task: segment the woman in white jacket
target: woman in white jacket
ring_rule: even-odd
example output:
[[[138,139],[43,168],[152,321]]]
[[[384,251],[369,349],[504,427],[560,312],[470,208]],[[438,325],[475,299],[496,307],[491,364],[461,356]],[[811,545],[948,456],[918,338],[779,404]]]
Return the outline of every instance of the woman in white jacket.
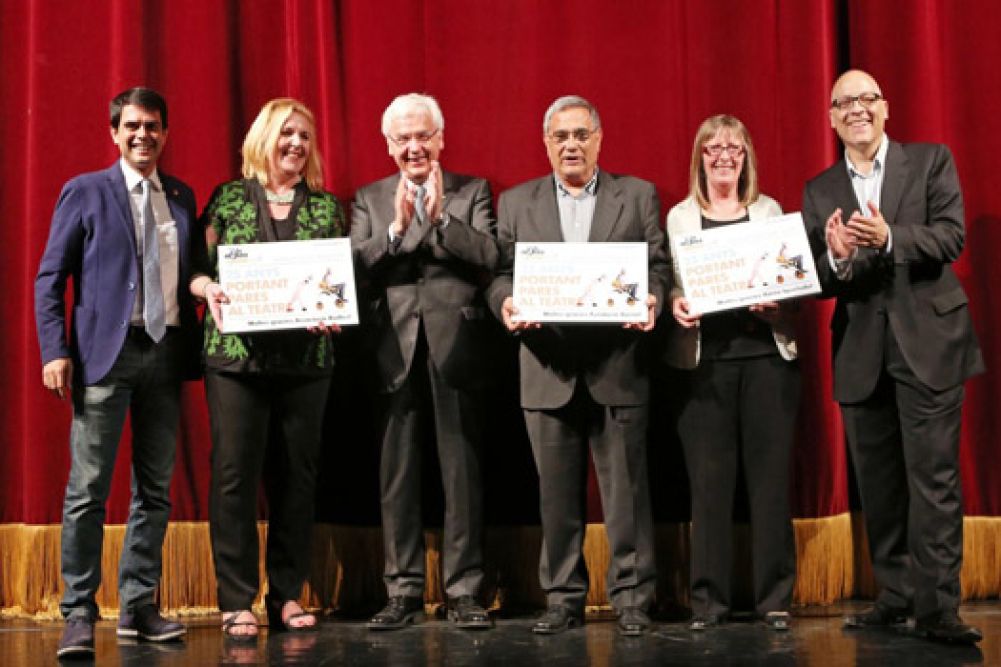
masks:
[[[730,611],[730,574],[732,570],[732,516],[738,466],[743,463],[751,518],[755,610],[771,629],[787,631],[795,571],[795,550],[789,503],[790,460],[800,389],[793,321],[795,306],[770,302],[703,316],[691,309],[675,265],[674,285],[669,299],[676,326],[671,326],[666,357],[671,366],[685,370],[678,425],[690,481],[692,508],[691,547],[691,630],[704,630],[725,622]],[[754,224],[782,213],[776,201],[759,193],[754,148],[745,126],[733,116],[719,115],[704,120],[696,135],[691,161],[689,197],[672,208],[667,218],[667,244],[706,229],[733,224]]]

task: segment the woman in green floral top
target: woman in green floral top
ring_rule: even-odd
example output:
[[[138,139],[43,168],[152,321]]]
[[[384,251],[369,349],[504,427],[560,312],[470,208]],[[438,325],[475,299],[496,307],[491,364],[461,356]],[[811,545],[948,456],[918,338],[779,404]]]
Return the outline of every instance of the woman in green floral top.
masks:
[[[340,328],[321,324],[306,330],[243,334],[226,333],[219,305],[229,300],[218,283],[206,277],[192,284],[192,292],[208,302],[204,339],[205,382],[213,444],[209,514],[212,545],[224,631],[229,638],[252,640],[258,635],[257,620],[250,609],[258,591],[257,493],[268,450],[266,484],[270,519],[266,557],[269,588],[266,604],[271,630],[313,630],[317,620],[298,604],[309,563],[310,537],[314,513],[314,490],[324,410],[334,361],[330,335]],[[315,120],[309,109],[295,99],[279,98],[266,103],[248,132],[243,145],[243,178],[218,186],[203,214],[212,275],[217,272],[217,245],[332,238],[344,235],[344,210],[334,196],[323,190],[322,164],[315,142]],[[269,432],[278,440],[269,448]]]

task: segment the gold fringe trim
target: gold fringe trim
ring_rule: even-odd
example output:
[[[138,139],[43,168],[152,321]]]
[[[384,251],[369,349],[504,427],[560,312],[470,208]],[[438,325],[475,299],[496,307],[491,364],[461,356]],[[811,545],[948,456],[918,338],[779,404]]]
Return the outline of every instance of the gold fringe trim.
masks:
[[[855,569],[856,560],[853,552],[851,517],[848,513],[829,517],[793,520],[797,557],[797,576],[793,594],[794,604],[829,604],[852,595],[854,591]]]
[[[380,528],[318,524],[314,528],[311,566],[301,602],[312,609],[369,610],[384,601],[382,535]],[[798,564],[794,601],[799,604],[828,604],[850,596],[873,597],[876,592],[860,515],[843,515],[794,521]],[[0,618],[19,617],[59,619],[58,605],[61,594],[59,525],[1,524],[0,529]],[[207,522],[171,522],[164,543],[164,569],[159,593],[161,607],[175,615],[200,615],[218,611]],[[538,563],[542,536],[539,526],[500,526],[487,529],[485,538],[486,568],[483,594],[495,607],[518,608],[543,606],[546,600],[538,584]],[[966,517],[964,521],[964,561],[961,578],[964,599],[993,598],[1001,594],[1001,517]],[[655,543],[658,573],[657,597],[663,607],[684,607],[688,605],[689,524],[664,524],[656,526]],[[590,610],[608,610],[605,576],[610,558],[607,535],[602,524],[589,524],[585,535],[584,554],[590,578],[590,590],[586,602]],[[103,617],[117,617],[117,567],[126,527],[111,524],[105,528],[101,586],[96,597]],[[426,531],[427,579],[425,602],[433,606],[445,599],[441,574],[441,532]],[[750,560],[749,535],[746,526],[735,528],[735,596],[748,585],[746,567]],[[260,575],[263,582],[267,523],[259,522]],[[254,609],[263,612],[260,595]]]
[[[964,518],[964,558],[961,573],[961,588],[964,599],[998,598],[1001,591],[1001,518],[977,516]]]
[[[584,556],[589,578],[589,587],[585,603],[586,607],[590,610],[610,608],[606,587],[606,573],[611,560],[609,542],[604,524],[587,524],[583,547]]]
[[[40,619],[55,619],[62,618],[58,608],[61,587],[60,568],[60,544],[61,526],[12,524],[2,524],[0,528],[0,617],[32,617]]]

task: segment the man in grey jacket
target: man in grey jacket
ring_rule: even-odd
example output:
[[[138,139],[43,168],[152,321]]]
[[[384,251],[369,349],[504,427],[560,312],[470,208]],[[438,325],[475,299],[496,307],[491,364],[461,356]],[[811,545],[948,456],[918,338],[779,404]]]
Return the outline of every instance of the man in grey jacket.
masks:
[[[427,95],[409,94],[394,99],[383,115],[382,132],[399,171],[358,190],[353,204],[351,238],[362,282],[368,284],[365,318],[378,367],[380,388],[385,398],[381,426],[380,486],[385,550],[385,581],[390,601],[367,625],[372,630],[399,629],[422,615],[425,583],[425,558],[421,506],[421,446],[422,419],[433,418],[446,504],[443,547],[444,583],[450,618],[462,629],[490,628],[491,622],[478,598],[483,578],[482,535],[483,509],[477,391],[488,378],[485,370],[487,327],[496,326],[488,316],[479,291],[497,264],[496,224],[489,185],[485,180],[443,171],[438,161],[444,145],[444,120],[437,102]]]
[[[584,486],[587,474],[587,451],[589,443],[600,486],[611,555],[607,593],[618,613],[620,633],[637,636],[649,628],[648,608],[653,596],[655,577],[652,519],[646,465],[648,379],[641,355],[646,332],[651,330],[667,289],[668,269],[659,222],[659,201],[652,183],[599,171],[597,164],[603,133],[596,109],[584,98],[568,96],[557,99],[545,114],[543,138],[554,172],[503,192],[499,205],[500,268],[488,292],[489,304],[508,330],[520,336],[521,402],[540,480],[540,498],[543,538],[539,578],[548,598],[548,609],[532,630],[540,634],[558,633],[582,623],[588,580],[582,549],[585,530]],[[512,297],[514,243],[519,242],[647,242],[649,249],[648,321],[626,325],[548,325],[518,320]]]

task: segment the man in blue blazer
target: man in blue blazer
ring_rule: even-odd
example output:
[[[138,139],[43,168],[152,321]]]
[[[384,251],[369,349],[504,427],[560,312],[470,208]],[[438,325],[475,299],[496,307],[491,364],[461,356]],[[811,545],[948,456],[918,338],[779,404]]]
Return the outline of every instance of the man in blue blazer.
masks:
[[[93,626],[99,611],[94,597],[101,581],[101,558],[105,507],[126,413],[132,415],[132,498],[119,572],[120,621],[117,635],[156,641],[174,640],[184,635],[185,627],[160,616],[154,597],[161,574],[161,551],[170,511],[169,487],[174,462],[181,380],[198,377],[198,322],[188,284],[204,256],[204,238],[196,228],[195,199],[189,186],[157,171],[157,162],[167,138],[166,101],[155,91],[135,87],[116,96],[110,104],[111,136],[121,152],[121,159],[106,170],[79,175],[64,186],[53,214],[49,239],[38,270],[35,287],[35,313],[45,386],[61,398],[72,398],[71,465],[63,508],[61,572],[66,586],[60,608],[67,622],[58,650],[59,657],[94,654]],[[66,337],[66,279],[73,283],[73,314],[70,335]]]
[[[902,144],[889,140],[884,130],[890,108],[873,76],[853,69],[839,77],[832,90],[830,120],[845,146],[844,158],[806,184],[802,214],[809,230],[824,295],[837,297],[832,324],[835,399],[839,402],[860,493],[875,576],[881,590],[873,608],[845,619],[846,628],[887,627],[901,623],[913,612],[917,632],[935,640],[958,643],[979,642],[981,631],[962,622],[959,615],[963,517],[958,456],[965,380],[985,369],[968,310],[966,295],[951,266],[961,252],[965,238],[963,205],[957,172],[949,149],[939,144]]]

